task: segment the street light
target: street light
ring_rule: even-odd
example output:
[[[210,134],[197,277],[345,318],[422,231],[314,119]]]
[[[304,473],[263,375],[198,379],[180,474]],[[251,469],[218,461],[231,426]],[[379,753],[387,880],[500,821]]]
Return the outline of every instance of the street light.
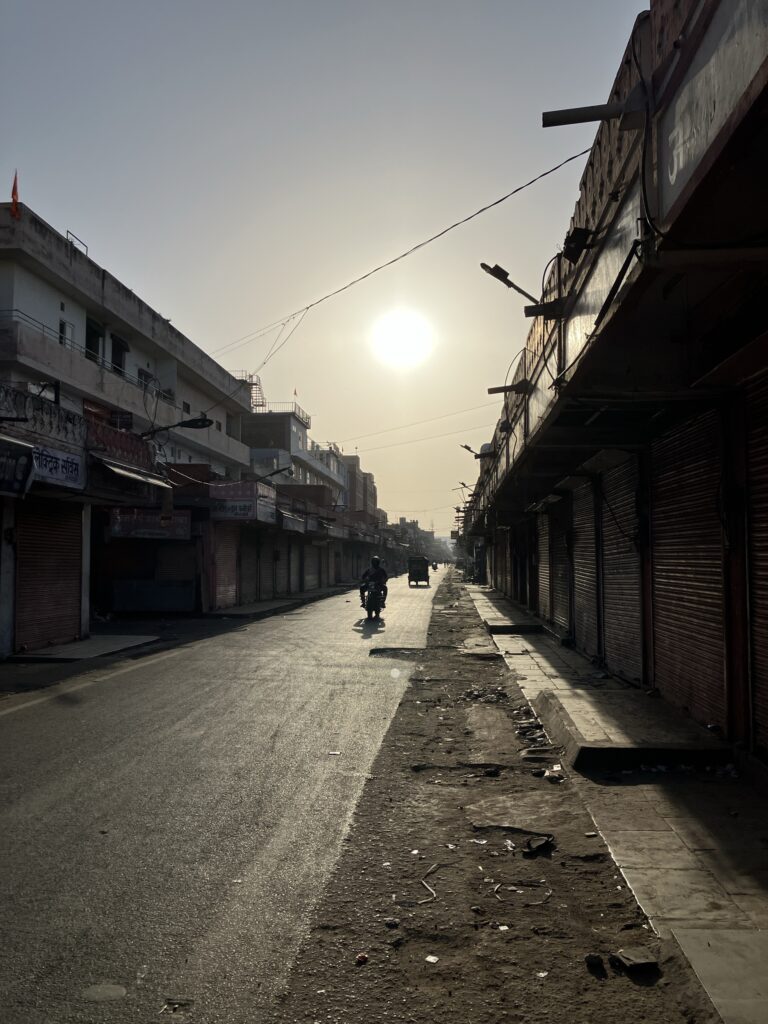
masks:
[[[155,436],[156,434],[176,428],[197,429],[207,429],[213,425],[213,420],[201,415],[195,418],[179,421],[173,424],[153,428],[140,434],[141,438],[150,438]]]
[[[257,477],[254,482],[260,482],[280,473],[285,473],[290,477],[294,477],[294,472],[291,466],[283,467],[276,469],[269,473],[262,476]]]
[[[482,261],[480,264],[481,269],[492,277],[498,280],[507,287],[516,291],[525,298],[529,299],[533,303],[537,303],[538,299],[533,296],[517,285],[510,279],[507,271],[497,264],[492,267]]]
[[[472,449],[471,447],[466,444],[460,444],[460,447],[466,450],[472,454],[475,458],[479,458],[479,454]]]

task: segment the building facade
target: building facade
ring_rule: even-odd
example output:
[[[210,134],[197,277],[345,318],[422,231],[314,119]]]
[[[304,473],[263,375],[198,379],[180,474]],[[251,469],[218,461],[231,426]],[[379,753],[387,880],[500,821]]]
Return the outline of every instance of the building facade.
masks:
[[[554,632],[626,680],[648,688],[759,757],[768,757],[768,342],[764,297],[768,276],[768,210],[763,193],[768,157],[765,141],[768,107],[768,3],[733,0],[672,3],[652,0],[650,12],[639,15],[609,98],[624,114],[603,119],[593,145],[563,249],[555,259],[491,443],[479,458],[479,480],[465,510],[463,537],[467,551],[484,553],[488,582],[537,613]]]

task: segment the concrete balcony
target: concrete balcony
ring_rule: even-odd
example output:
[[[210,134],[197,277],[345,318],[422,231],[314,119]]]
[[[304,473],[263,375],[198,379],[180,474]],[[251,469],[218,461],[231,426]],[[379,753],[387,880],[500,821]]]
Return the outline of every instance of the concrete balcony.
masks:
[[[61,344],[57,333],[18,310],[0,311],[0,372],[16,367],[27,369],[37,380],[57,380],[70,393],[120,411],[129,412],[143,429],[168,427],[186,417],[172,391],[144,383],[126,374],[111,363],[73,343]],[[222,460],[244,468],[250,464],[250,450],[239,441],[212,427],[205,430],[174,429],[171,434],[178,442],[199,449],[206,457]]]

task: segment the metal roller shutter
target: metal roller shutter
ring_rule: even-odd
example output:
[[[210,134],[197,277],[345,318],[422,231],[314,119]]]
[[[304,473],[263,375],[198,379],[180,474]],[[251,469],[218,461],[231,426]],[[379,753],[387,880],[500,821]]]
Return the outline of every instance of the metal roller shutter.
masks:
[[[259,558],[258,535],[253,529],[244,526],[241,533],[240,554],[240,599],[242,604],[251,604],[259,599]]]
[[[576,645],[580,650],[591,656],[599,655],[598,634],[598,611],[596,530],[594,488],[590,482],[575,489],[573,493],[572,513],[573,529],[573,578],[574,600],[574,634]]]
[[[549,538],[549,516],[545,513],[539,513],[537,525],[538,543],[538,614],[545,620],[550,620],[550,561]]]
[[[551,600],[552,610],[552,620],[560,634],[570,635],[571,629],[571,570],[568,537],[570,510],[570,504],[567,498],[562,498],[552,509],[550,516],[550,525],[551,539],[550,543],[552,596]]]
[[[761,757],[768,757],[768,376],[749,389],[747,409],[749,521],[749,537],[752,709],[754,746]]]
[[[297,593],[301,591],[302,542],[297,541],[292,541],[290,544],[290,593]]]
[[[320,549],[309,544],[304,547],[304,588],[307,590],[313,590],[318,588],[320,584],[319,576],[320,562]]]
[[[185,582],[194,581],[196,577],[196,542],[170,541],[158,544],[156,552],[156,568],[155,579],[159,582]],[[136,542],[134,540],[133,545],[135,553]]]
[[[601,480],[601,519],[603,550],[603,644],[605,665],[613,672],[631,682],[639,683],[642,679],[642,631],[641,564],[638,538],[637,493],[639,482],[637,460],[631,456],[627,461],[603,473]]]
[[[274,546],[275,584],[275,596],[282,596],[288,593],[289,589],[289,545],[285,542],[280,541]]]
[[[698,721],[726,726],[723,555],[722,531],[719,513],[721,464],[720,459],[721,430],[718,414],[712,411],[667,433],[652,445],[652,535],[655,683],[661,693],[673,703],[688,710]]]
[[[81,634],[82,518],[82,506],[54,501],[38,501],[28,498],[17,503],[16,538],[16,580],[15,647],[17,651],[33,650],[48,644],[56,644],[77,639]]]
[[[275,592],[274,580],[275,574],[274,543],[270,540],[263,538],[259,549],[259,600],[269,600],[273,599]]]
[[[235,523],[215,523],[215,542],[214,565],[215,594],[214,607],[219,608],[234,607],[238,602],[238,557],[239,525]]]

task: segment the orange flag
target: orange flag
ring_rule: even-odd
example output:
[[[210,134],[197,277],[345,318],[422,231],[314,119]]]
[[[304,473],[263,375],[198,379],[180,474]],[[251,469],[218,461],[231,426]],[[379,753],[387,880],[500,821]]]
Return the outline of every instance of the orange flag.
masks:
[[[18,180],[17,170],[14,175],[11,197],[11,210],[10,210],[12,218],[19,220],[21,219],[21,213],[19,205]]]

